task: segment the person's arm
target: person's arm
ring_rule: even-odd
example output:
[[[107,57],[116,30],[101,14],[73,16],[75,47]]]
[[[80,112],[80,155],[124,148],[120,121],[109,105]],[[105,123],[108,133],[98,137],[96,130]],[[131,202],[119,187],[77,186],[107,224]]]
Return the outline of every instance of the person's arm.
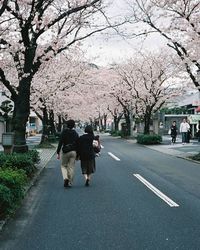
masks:
[[[76,142],[76,152],[77,154],[76,159],[78,160],[80,157],[80,137],[79,137]]]
[[[60,151],[63,144],[63,131],[60,136],[60,137],[57,149],[57,159],[60,159]]]
[[[180,134],[182,131],[182,122],[180,125]]]
[[[98,138],[98,148],[101,149],[101,145],[100,138]]]

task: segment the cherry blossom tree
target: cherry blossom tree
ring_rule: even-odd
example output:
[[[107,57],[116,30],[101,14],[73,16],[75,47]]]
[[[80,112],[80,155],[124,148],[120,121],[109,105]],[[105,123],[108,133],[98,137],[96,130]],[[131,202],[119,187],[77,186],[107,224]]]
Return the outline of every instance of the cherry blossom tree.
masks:
[[[147,134],[150,132],[150,122],[153,114],[161,108],[162,106],[170,97],[178,92],[180,93],[180,89],[174,87],[173,78],[178,71],[172,62],[171,57],[166,55],[165,53],[159,54],[150,54],[136,56],[125,64],[118,67],[118,73],[121,78],[121,88],[125,94],[127,93],[126,101],[130,106],[130,110],[132,109],[136,117],[138,117],[144,121],[144,133]]]
[[[108,110],[112,116],[114,124],[114,128],[113,129],[114,131],[118,131],[119,129],[119,123],[122,117],[123,117],[123,113],[121,110],[121,113],[119,107],[116,107],[119,105],[115,105],[115,107],[111,108],[108,104]]]
[[[34,77],[32,86],[31,91],[31,107],[37,114],[40,118],[43,124],[43,130],[42,134],[41,143],[43,143],[48,137],[49,133],[55,136],[56,130],[55,124],[56,120],[56,116],[58,116],[58,121],[60,122],[65,119],[68,115],[68,110],[71,104],[70,102],[74,97],[73,91],[74,91],[73,87],[83,81],[83,76],[86,68],[86,64],[83,60],[84,58],[83,53],[79,52],[77,47],[76,52],[72,51],[67,53],[62,53],[58,56],[53,59],[48,63],[44,64]],[[61,124],[60,129],[61,131]]]
[[[2,0],[2,5],[0,7],[0,17],[6,9],[8,2],[8,0]]]
[[[45,1],[27,0],[16,0],[14,1],[4,1],[1,10],[0,22],[1,24],[0,31],[1,35],[0,44],[0,81],[10,92],[12,101],[14,102],[13,125],[13,130],[15,133],[15,142],[14,151],[26,151],[27,149],[25,138],[25,129],[30,110],[30,92],[32,81],[35,75],[39,70],[42,64],[49,61],[63,51],[67,50],[76,43],[81,41],[95,33],[102,31],[108,28],[117,26],[110,22],[104,11],[104,4],[102,0],[84,0],[76,1],[72,0],[68,1],[52,0]],[[105,18],[100,24],[99,19],[100,15]]]
[[[138,24],[135,30],[134,36],[145,36],[152,34],[156,32],[166,39],[168,47],[170,47],[177,55],[190,78],[196,87],[200,90],[200,83],[199,78],[197,72],[200,71],[200,25],[200,4],[199,0],[173,0],[169,1],[165,0],[129,0],[133,18],[133,23]],[[145,25],[141,25],[142,22]]]

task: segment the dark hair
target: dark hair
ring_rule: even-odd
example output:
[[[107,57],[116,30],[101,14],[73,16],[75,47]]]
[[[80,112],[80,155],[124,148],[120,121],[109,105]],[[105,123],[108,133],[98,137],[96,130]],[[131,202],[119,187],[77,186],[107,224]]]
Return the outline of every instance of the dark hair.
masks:
[[[93,131],[92,126],[88,125],[85,127],[85,133],[92,134],[93,136]]]
[[[100,136],[99,138],[99,135],[96,135],[95,138],[95,140],[99,140]]]
[[[174,123],[175,122],[176,123],[175,119],[173,122]]]
[[[75,121],[73,120],[68,120],[67,123],[67,128],[71,129],[75,127]]]

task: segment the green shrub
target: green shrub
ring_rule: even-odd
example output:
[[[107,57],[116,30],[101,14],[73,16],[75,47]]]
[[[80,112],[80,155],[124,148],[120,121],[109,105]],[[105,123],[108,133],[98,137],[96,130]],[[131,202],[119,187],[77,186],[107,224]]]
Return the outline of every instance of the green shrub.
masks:
[[[55,135],[49,135],[48,137],[48,141],[51,143],[53,143],[57,142],[57,139]]]
[[[38,163],[40,162],[40,158],[39,153],[37,150],[33,149],[34,150],[29,150],[27,153],[28,158],[30,158],[33,162],[37,164]]]
[[[200,153],[197,154],[189,157],[190,158],[197,161],[200,161]]]
[[[43,148],[55,148],[50,142],[46,141],[47,142],[40,143],[40,144],[36,146],[36,148],[40,148],[38,149]]]
[[[57,140],[59,140],[61,135],[61,132],[56,132],[55,136]]]
[[[0,169],[0,183],[11,189],[13,194],[14,194],[15,198],[19,198],[17,197],[22,195],[21,194],[20,192],[23,191],[23,188],[27,181],[27,177],[25,171],[21,169],[15,170],[11,169],[7,168],[9,169]]]
[[[35,166],[33,161],[32,158],[35,153],[29,153],[31,154],[25,153],[26,154],[12,153],[14,154],[10,154],[4,155],[6,154],[0,154],[0,167],[5,168],[19,169],[23,169],[26,172],[27,176],[31,177],[35,171],[36,170],[36,166]]]
[[[117,131],[113,130],[109,132],[111,133],[110,134],[113,136],[122,136],[122,131],[118,131],[117,129]]]
[[[137,141],[137,143],[147,145],[156,144],[160,144],[162,141],[162,137],[159,135],[155,134],[151,135],[147,134],[141,134],[136,137]]]
[[[21,169],[20,170],[6,169],[0,169],[0,212],[0,217],[5,216],[11,213],[18,205],[24,196],[24,188],[27,182],[27,177],[25,171]]]
[[[12,202],[13,198],[12,192],[11,192],[9,188],[4,185],[0,184],[0,219],[2,219],[9,213],[11,208],[13,204]]]

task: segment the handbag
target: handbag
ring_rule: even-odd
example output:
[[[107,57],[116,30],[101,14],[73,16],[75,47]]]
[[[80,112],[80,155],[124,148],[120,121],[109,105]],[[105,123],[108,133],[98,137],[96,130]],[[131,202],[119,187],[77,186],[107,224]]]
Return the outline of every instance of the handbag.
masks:
[[[171,135],[171,129],[168,130],[168,135]]]
[[[74,145],[72,144],[66,144],[68,145],[64,145],[62,148],[62,152],[65,153],[67,153],[71,151],[72,151],[76,150],[74,149]]]
[[[93,148],[95,153],[99,153],[100,151],[100,146],[98,141],[97,140],[93,140]]]

